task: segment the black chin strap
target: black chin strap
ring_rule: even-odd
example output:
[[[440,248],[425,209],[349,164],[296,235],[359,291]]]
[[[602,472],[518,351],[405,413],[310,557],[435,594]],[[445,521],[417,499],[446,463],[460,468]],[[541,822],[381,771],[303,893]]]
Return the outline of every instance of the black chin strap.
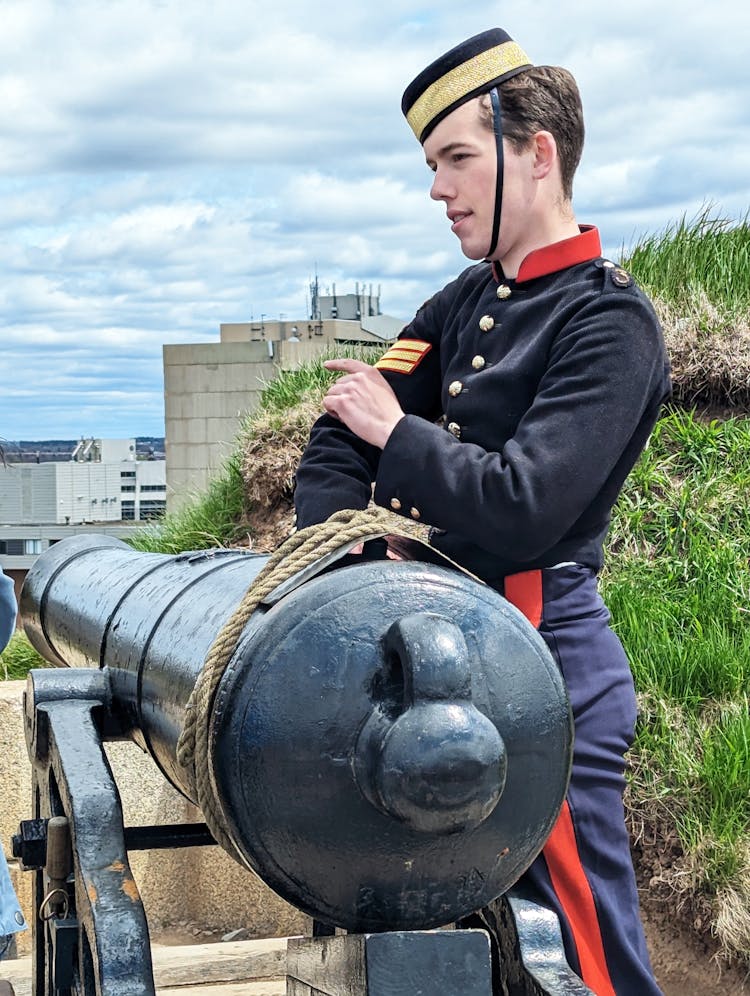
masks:
[[[499,86],[492,89],[490,93],[493,115],[493,127],[496,141],[497,161],[497,171],[493,226],[490,247],[486,255],[488,260],[496,250],[499,236],[502,206],[504,163],[502,119],[500,92]]]

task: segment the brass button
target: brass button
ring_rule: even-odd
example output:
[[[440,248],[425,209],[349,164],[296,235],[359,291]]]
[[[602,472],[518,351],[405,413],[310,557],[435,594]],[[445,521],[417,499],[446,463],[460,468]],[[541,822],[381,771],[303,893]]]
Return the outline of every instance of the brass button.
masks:
[[[628,287],[631,282],[630,275],[623,269],[618,267],[611,270],[611,279],[614,284],[619,287]]]
[[[400,500],[397,498],[392,498],[390,502],[391,508],[395,511],[399,511],[402,506]]]
[[[410,510],[410,514],[413,519],[419,519],[421,516],[421,512],[416,507],[412,507]]]
[[[501,284],[497,289],[496,294],[498,299],[504,300],[511,296],[511,289],[507,285]]]
[[[448,431],[457,438],[460,438],[461,434],[461,428],[459,424],[454,422],[450,422],[447,427]]]
[[[454,381],[449,385],[448,392],[451,397],[455,397],[459,395],[463,389],[463,385],[461,381]]]
[[[472,365],[473,369],[478,370],[483,369],[486,363],[485,358],[480,355],[475,355],[472,360]]]
[[[493,318],[489,315],[485,315],[480,319],[479,324],[480,329],[484,332],[488,332],[492,330],[495,326],[495,322]]]

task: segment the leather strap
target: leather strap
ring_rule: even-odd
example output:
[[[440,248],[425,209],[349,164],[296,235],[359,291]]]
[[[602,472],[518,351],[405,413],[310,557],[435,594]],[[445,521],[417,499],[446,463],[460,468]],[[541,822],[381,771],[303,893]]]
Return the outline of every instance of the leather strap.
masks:
[[[493,128],[495,136],[497,161],[495,200],[492,233],[490,247],[486,255],[488,260],[496,250],[499,236],[502,206],[504,170],[503,134],[500,90],[499,86],[493,88],[490,92],[490,97],[493,113]]]

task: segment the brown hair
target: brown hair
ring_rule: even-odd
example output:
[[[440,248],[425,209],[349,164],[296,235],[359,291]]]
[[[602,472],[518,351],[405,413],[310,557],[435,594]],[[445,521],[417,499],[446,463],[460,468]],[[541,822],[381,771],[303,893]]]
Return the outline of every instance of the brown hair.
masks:
[[[503,82],[500,87],[502,108],[503,133],[517,152],[525,149],[535,133],[542,130],[550,132],[554,137],[558,148],[563,194],[569,201],[572,197],[573,178],[581,157],[585,133],[580,93],[573,75],[562,67],[534,66]],[[488,93],[480,97],[480,117],[483,124],[491,130],[494,126],[490,99]]]

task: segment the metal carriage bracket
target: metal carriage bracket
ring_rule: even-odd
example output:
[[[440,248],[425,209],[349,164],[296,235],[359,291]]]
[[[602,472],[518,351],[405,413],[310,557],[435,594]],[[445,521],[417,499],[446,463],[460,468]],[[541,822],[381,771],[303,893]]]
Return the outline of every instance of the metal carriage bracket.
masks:
[[[56,996],[59,992],[80,996],[155,996],[148,927],[142,902],[128,862],[128,849],[152,847],[177,847],[214,842],[204,825],[124,829],[121,800],[103,744],[124,737],[112,708],[107,669],[31,671],[24,696],[26,744],[32,764],[32,820],[24,821],[13,841],[14,854],[33,875],[33,996]],[[51,823],[67,822],[67,856],[51,854]],[[52,862],[64,871],[51,871]]]

